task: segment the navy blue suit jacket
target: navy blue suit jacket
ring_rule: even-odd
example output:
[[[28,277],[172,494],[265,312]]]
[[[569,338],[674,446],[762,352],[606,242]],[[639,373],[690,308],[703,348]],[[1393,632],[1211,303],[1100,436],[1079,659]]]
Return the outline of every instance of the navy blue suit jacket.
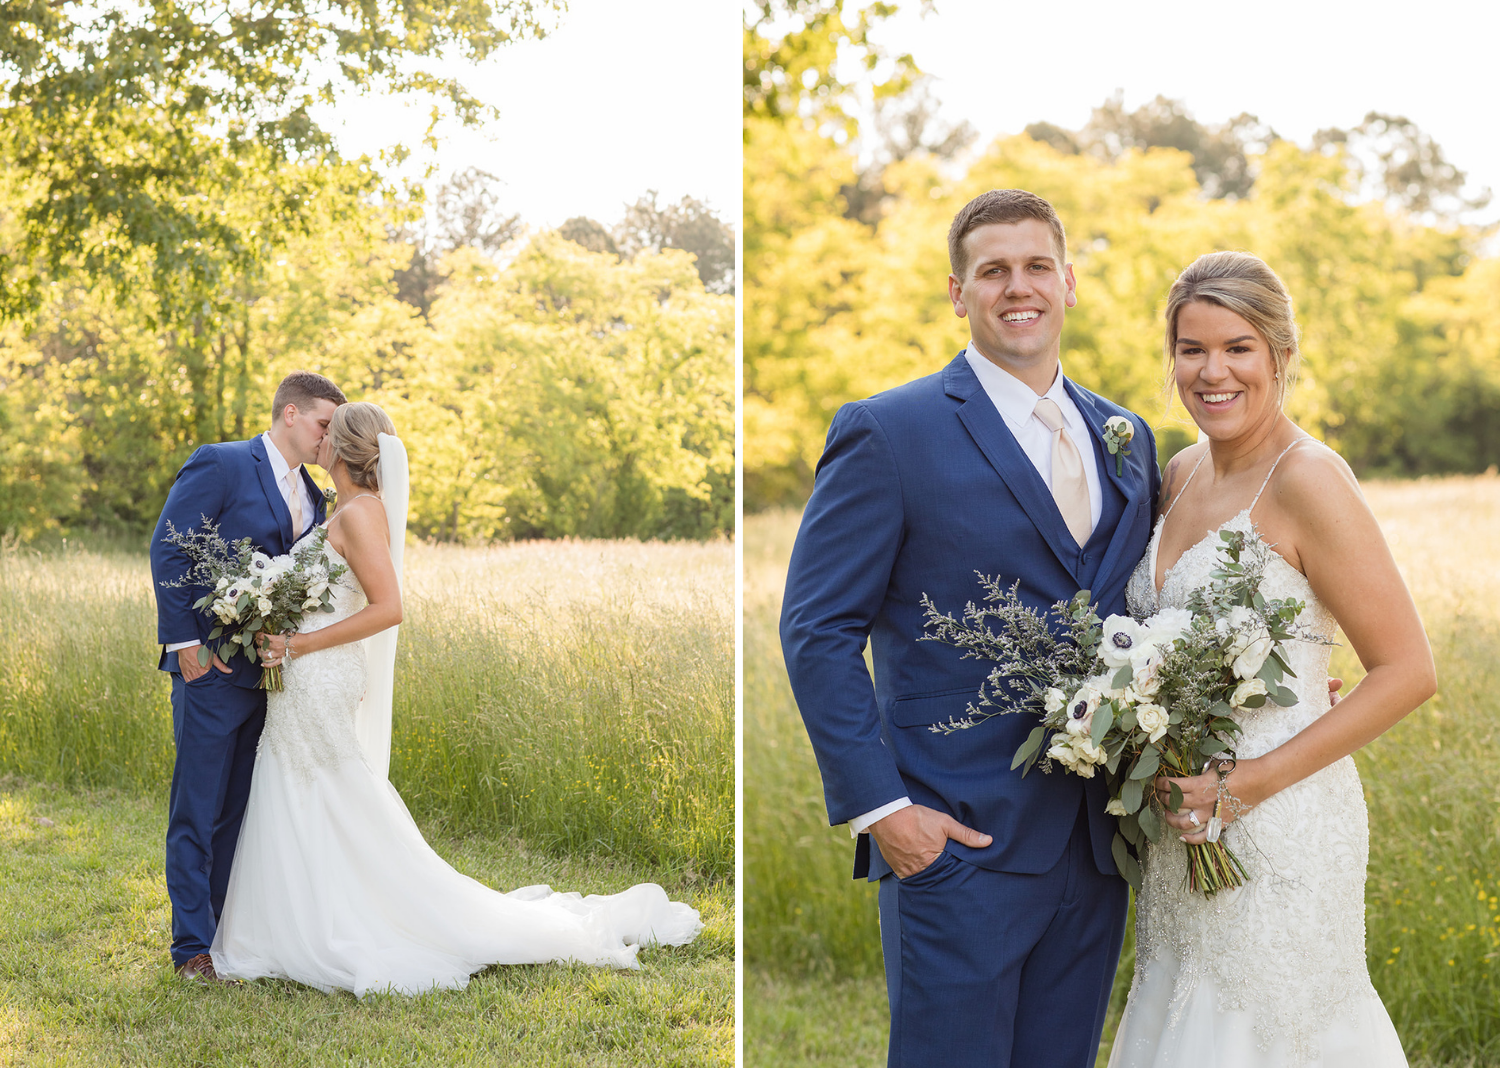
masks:
[[[961,354],[942,371],[840,409],[832,424],[790,563],[780,627],[786,667],[820,767],[830,822],[836,825],[905,796],[993,836],[992,845],[978,850],[949,841],[948,850],[981,867],[1017,873],[1045,873],[1060,859],[1086,793],[1094,857],[1101,872],[1112,873],[1113,818],[1106,815],[1104,782],[1071,774],[1010,771],[1013,754],[1037,723],[1028,715],[1006,715],[949,736],[931,733],[929,725],[963,715],[992,666],[937,642],[917,641],[924,631],[921,596],[929,593],[941,611],[956,613],[981,595],[975,572],[1020,582],[1021,599],[1040,610],[1089,588],[1102,616],[1125,612],[1124,588],[1147,546],[1159,483],[1154,439],[1143,419],[1069,382],[1066,387],[1089,425],[1104,498],[1103,515],[1087,545],[1077,546],[1045,484]],[[1129,418],[1137,430],[1121,476],[1103,446],[1102,424],[1116,414]],[[876,880],[891,869],[862,835],[854,873]],[[867,641],[873,646],[874,685],[862,656]]]
[[[258,549],[272,556],[286,553],[302,533],[324,519],[326,512],[323,494],[304,467],[300,470],[315,508],[303,531],[293,532],[290,512],[277,484],[261,435],[246,441],[201,445],[178,472],[153,536],[150,556],[158,613],[158,642],[163,645],[196,640],[205,644],[215,624],[209,615],[191,605],[209,590],[205,587],[162,587],[161,582],[175,580],[190,569],[190,562],[180,550],[163,542],[169,520],[179,532],[199,527],[204,516],[218,524],[220,535],[230,544],[247,535]],[[231,663],[233,684],[251,689],[259,683],[260,668],[237,656]],[[176,654],[163,652],[158,666],[164,671],[177,671]]]

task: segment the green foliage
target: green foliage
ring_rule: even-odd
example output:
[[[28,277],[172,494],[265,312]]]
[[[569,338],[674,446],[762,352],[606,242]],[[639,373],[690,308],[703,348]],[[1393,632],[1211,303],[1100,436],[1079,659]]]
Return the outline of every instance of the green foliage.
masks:
[[[49,283],[75,270],[130,297],[149,289],[162,323],[212,329],[210,320],[229,314],[235,286],[252,279],[287,239],[306,234],[328,209],[348,211],[376,185],[368,163],[346,164],[311,115],[313,104],[335,102],[338,88],[427,95],[470,124],[489,112],[457,82],[432,75],[417,61],[448,55],[482,59],[516,35],[538,32],[551,0],[468,1],[456,4],[417,0],[294,0],[274,6],[225,6],[201,0],[8,3],[0,20],[0,61],[8,71],[0,112],[4,157],[27,179],[15,206],[20,239],[0,250],[0,314],[31,316],[46,302]]]
[[[455,250],[441,262],[444,279],[426,319],[396,296],[393,277],[408,261],[410,247],[386,241],[379,216],[367,210],[342,228],[297,241],[238,299],[237,320],[187,345],[179,332],[154,330],[143,312],[82,286],[57,286],[43,312],[46,327],[28,335],[12,324],[0,338],[0,449],[15,460],[0,471],[0,528],[30,539],[45,531],[91,526],[143,533],[154,522],[177,469],[199,442],[247,438],[267,426],[269,398],[283,374],[302,367],[327,373],[352,397],[385,405],[408,443],[413,465],[411,529],[419,536],[471,540],[564,536],[707,537],[731,527],[733,512],[733,298],[706,293],[689,255],[680,251],[644,252],[625,263],[542,233],[504,267],[472,247]]]
[[[1213,147],[1199,137],[1193,152],[1121,143],[1097,156],[1044,131],[1063,150],[1029,136],[1000,139],[957,176],[951,165],[922,152],[890,164],[879,174],[880,210],[851,209],[851,197],[871,182],[853,153],[794,118],[752,109],[745,123],[744,421],[746,507],[794,505],[805,499],[828,425],[839,405],[939,370],[963,347],[969,334],[947,298],[946,232],[956,211],[973,196],[993,187],[1029,188],[1053,202],[1068,229],[1080,297],[1062,334],[1063,367],[1077,381],[1139,412],[1154,424],[1168,456],[1195,436],[1180,408],[1166,399],[1161,309],[1172,280],[1199,254],[1236,247],[1258,253],[1283,277],[1293,296],[1302,333],[1302,368],[1288,411],[1303,427],[1337,449],[1361,475],[1478,472],[1500,462],[1500,438],[1489,415],[1500,405],[1500,318],[1495,261],[1475,256],[1476,233],[1449,225],[1434,226],[1379,203],[1360,203],[1345,158],[1274,140],[1248,158],[1256,176],[1241,196],[1209,199],[1196,174]],[[1250,132],[1218,131],[1243,149]]]

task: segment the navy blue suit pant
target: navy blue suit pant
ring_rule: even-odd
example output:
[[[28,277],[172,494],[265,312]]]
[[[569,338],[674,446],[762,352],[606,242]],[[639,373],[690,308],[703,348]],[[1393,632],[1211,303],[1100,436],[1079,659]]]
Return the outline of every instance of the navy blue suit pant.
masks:
[[[891,1016],[889,1068],[1089,1068],[1094,1064],[1126,921],[1128,886],[1118,875],[1100,873],[1091,848],[1086,812],[1081,806],[1066,850],[1052,870],[1042,874],[1017,874],[984,869],[946,852],[925,869],[903,880],[889,873],[878,883],[881,930]]]
[[[265,721],[266,692],[237,686],[212,665],[199,679],[187,684],[180,673],[172,672],[173,731],[176,754],[170,792],[165,871],[168,893],[173,909],[171,955],[177,966],[210,948],[225,899],[232,861],[248,798],[257,745]]]

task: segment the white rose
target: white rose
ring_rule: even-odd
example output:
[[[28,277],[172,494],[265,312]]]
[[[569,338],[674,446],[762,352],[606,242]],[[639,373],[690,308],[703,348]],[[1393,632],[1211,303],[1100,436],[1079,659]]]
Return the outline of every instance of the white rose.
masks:
[[[1169,714],[1166,709],[1159,705],[1153,704],[1144,704],[1137,707],[1136,712],[1137,725],[1140,730],[1147,732],[1150,742],[1156,742],[1166,733],[1169,726]]]
[[[1108,758],[1106,751],[1100,746],[1095,746],[1088,737],[1075,736],[1071,740],[1071,747],[1076,755],[1076,763],[1070,768],[1082,777],[1093,778],[1096,766],[1104,764]]]
[[[231,580],[226,576],[219,579],[215,588],[217,592],[222,592],[228,588],[231,584]]]
[[[222,625],[236,621],[236,610],[234,602],[221,598],[213,602],[212,609]]]
[[[1151,643],[1163,650],[1167,650],[1176,639],[1183,636],[1192,626],[1193,615],[1189,610],[1177,608],[1167,608],[1146,620],[1145,625],[1149,633]]]
[[[1048,757],[1061,763],[1070,770],[1076,768],[1078,761],[1077,753],[1071,745],[1069,735],[1060,733],[1053,736],[1052,742],[1047,754]]]
[[[1240,683],[1235,690],[1229,701],[1232,708],[1238,709],[1244,707],[1246,701],[1253,696],[1268,694],[1268,690],[1264,681],[1258,678],[1251,678]]]
[[[1262,667],[1272,648],[1272,641],[1265,623],[1256,612],[1243,606],[1235,606],[1225,619],[1221,619],[1216,627],[1223,639],[1223,627],[1227,626],[1229,632],[1224,654],[1226,663],[1238,678],[1247,679],[1254,677]]]
[[[1105,425],[1106,430],[1110,431],[1119,441],[1128,442],[1133,438],[1134,430],[1133,424],[1126,418],[1122,416],[1113,416],[1106,420]]]
[[[1102,699],[1102,694],[1094,686],[1085,684],[1074,696],[1067,707],[1067,730],[1070,735],[1087,734],[1091,729],[1093,715]]]
[[[1103,621],[1103,633],[1100,649],[1100,656],[1109,667],[1118,669],[1129,664],[1132,654],[1141,646],[1147,643],[1147,631],[1129,616],[1112,615]]]
[[[1111,815],[1120,816],[1124,816],[1129,814],[1122,801],[1118,798],[1113,798],[1106,804],[1106,813]]]
[[[315,609],[320,605],[320,600],[317,598],[308,598],[303,603],[302,607],[304,611]]]
[[[1049,714],[1061,711],[1066,702],[1066,696],[1063,691],[1055,687],[1048,687],[1043,696],[1045,709]]]
[[[259,612],[263,615],[269,614],[273,607],[270,599],[263,596],[257,599],[257,607]]]
[[[1138,696],[1148,698],[1153,697],[1160,688],[1159,670],[1162,660],[1160,649],[1154,645],[1145,647],[1141,653],[1131,659],[1133,675],[1131,687]]]
[[[325,580],[321,580],[312,584],[309,588],[307,594],[309,598],[321,598],[322,594],[328,589],[329,583]]]

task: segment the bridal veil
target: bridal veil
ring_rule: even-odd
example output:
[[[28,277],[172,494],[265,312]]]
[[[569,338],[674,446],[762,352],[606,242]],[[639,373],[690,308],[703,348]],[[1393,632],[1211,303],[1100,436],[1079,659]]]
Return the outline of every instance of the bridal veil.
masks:
[[[380,780],[389,776],[395,660],[399,625],[364,639],[367,669],[366,691],[357,711],[355,722],[356,737],[369,764]],[[379,474],[381,493],[389,525],[390,551],[398,582],[398,587],[402,588],[404,545],[409,499],[408,457],[399,437],[382,433],[378,437],[380,451]]]

